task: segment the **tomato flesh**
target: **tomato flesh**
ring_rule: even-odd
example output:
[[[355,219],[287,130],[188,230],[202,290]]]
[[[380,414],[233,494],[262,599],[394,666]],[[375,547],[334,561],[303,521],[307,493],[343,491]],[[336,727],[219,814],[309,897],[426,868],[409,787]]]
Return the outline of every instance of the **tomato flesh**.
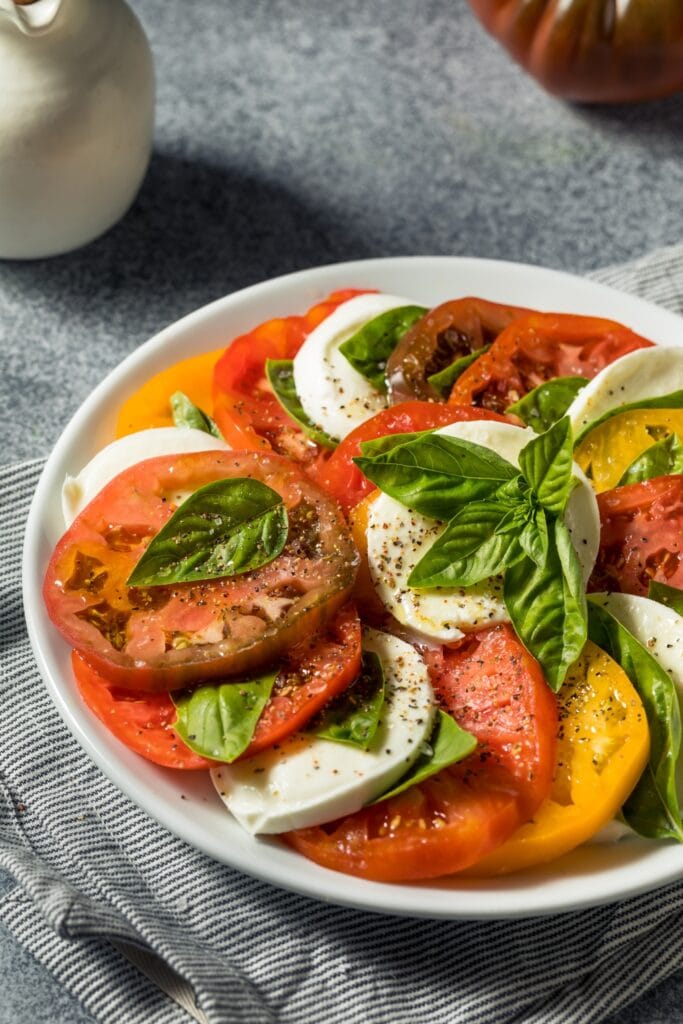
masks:
[[[425,654],[438,698],[444,707],[481,742],[472,756],[399,795],[330,824],[288,833],[286,841],[309,858],[328,868],[379,881],[398,881],[434,877],[464,870],[494,849],[537,809],[550,792],[554,767],[558,720],[556,699],[548,687],[537,663],[524,649],[508,625],[499,625],[469,636],[455,648],[430,649]]]
[[[44,597],[50,617],[69,643],[118,685],[138,690],[177,689],[199,680],[241,674],[274,661],[300,639],[322,630],[344,601],[354,582],[358,557],[344,519],[333,501],[291,462],[277,455],[248,452],[206,452],[150,459],[123,472],[106,486],[77,518],[55,548],[45,577]],[[214,480],[247,477],[262,481],[281,495],[289,516],[289,536],[282,554],[260,569],[231,577],[156,587],[127,587],[126,580],[149,542],[187,494]]]

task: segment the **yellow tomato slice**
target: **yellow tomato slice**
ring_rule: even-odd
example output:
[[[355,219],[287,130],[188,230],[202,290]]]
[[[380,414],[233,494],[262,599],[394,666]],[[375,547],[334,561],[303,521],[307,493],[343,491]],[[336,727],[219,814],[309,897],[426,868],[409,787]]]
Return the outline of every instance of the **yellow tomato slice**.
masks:
[[[508,840],[464,874],[483,877],[508,873],[553,860],[589,839],[618,812],[641,775],[649,755],[649,731],[642,703],[626,674],[609,656],[589,642],[558,695],[560,706],[560,731],[558,740],[556,772],[551,794],[530,822],[524,825]]]
[[[641,409],[615,415],[591,431],[575,451],[574,459],[592,480],[595,490],[599,493],[616,487],[624,472],[639,455],[656,442],[673,433],[683,434],[683,409]]]
[[[177,391],[183,391],[195,405],[210,415],[212,411],[212,396],[213,368],[225,349],[221,348],[179,362],[151,378],[124,403],[120,411],[117,423],[116,438],[145,429],[173,425],[170,403],[170,396]]]

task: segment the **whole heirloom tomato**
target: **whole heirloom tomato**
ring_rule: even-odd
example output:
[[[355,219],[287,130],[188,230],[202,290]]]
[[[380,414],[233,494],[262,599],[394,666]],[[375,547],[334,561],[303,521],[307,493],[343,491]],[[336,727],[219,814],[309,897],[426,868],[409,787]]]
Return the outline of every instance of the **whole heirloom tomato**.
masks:
[[[519,63],[551,93],[576,101],[613,103],[630,102],[661,97],[683,88],[683,4],[678,0],[630,0],[622,4],[614,0],[470,0],[470,6],[484,26]]]

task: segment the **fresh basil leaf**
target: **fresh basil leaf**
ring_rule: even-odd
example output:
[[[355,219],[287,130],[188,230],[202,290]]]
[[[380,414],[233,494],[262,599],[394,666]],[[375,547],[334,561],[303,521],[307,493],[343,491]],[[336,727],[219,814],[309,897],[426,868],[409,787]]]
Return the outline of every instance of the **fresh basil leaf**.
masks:
[[[305,412],[296,391],[294,380],[293,360],[279,360],[267,359],[265,364],[266,374],[275,396],[282,407],[291,418],[300,425],[302,429],[310,438],[323,447],[331,449],[336,448],[338,442],[313,423]]]
[[[683,443],[678,435],[674,433],[648,448],[635,459],[623,474],[617,486],[622,486],[645,481],[655,477],[683,473]]]
[[[650,754],[648,764],[638,783],[622,809],[622,814],[627,824],[639,834],[648,838],[673,838],[683,842],[683,829],[676,787],[676,766],[681,746],[681,717],[675,685],[661,665],[611,613],[599,603],[601,595],[592,595],[589,600],[589,638],[621,666],[638,692],[646,712],[650,734]]]
[[[588,382],[586,378],[578,376],[557,377],[538,386],[508,408],[505,412],[514,414],[538,433],[542,433],[564,416],[575,397],[585,386]]]
[[[502,484],[518,475],[516,468],[486,447],[446,435],[429,433],[409,443],[399,445],[374,457],[362,456],[353,460],[364,474],[383,491],[404,505],[422,514],[437,519],[450,520],[462,504],[487,498]]]
[[[361,748],[367,750],[376,733],[385,699],[385,684],[383,668],[379,657],[373,652],[364,651],[362,657],[362,666],[360,675],[345,692],[326,709],[321,722],[314,734],[320,738]]]
[[[679,614],[683,616],[683,590],[658,582],[654,580],[650,580],[647,597],[671,608]]]
[[[526,502],[520,501],[518,503],[510,505],[506,505],[507,510],[500,520],[495,530],[497,535],[510,534],[519,535],[524,528],[528,520],[531,511]],[[498,499],[499,491],[490,499],[490,503],[495,503]]]
[[[415,589],[429,589],[439,587],[464,587],[472,585],[499,573],[520,558],[523,553],[515,536],[505,532],[497,533],[497,527],[510,510],[508,506],[483,501],[471,503],[463,507],[413,569],[407,581],[409,586]]]
[[[280,554],[286,542],[288,533],[288,516],[281,497],[277,492],[258,480],[238,477],[218,480],[199,488],[184,501],[150,543],[133,570],[127,582],[128,586],[153,586],[205,580],[244,573],[265,565]]]
[[[527,555],[507,569],[504,582],[504,600],[515,631],[526,648],[540,663],[547,681],[554,691],[558,691],[569,669],[582,652],[587,636],[587,613],[581,568],[568,531],[562,520],[551,519],[548,523],[548,550],[544,563],[541,567]]]
[[[473,752],[477,745],[477,740],[472,734],[460,728],[454,718],[439,709],[437,713],[436,724],[428,745],[408,771],[395,786],[370,803],[375,804],[395,796],[409,788],[422,782],[447,767],[462,760]]]
[[[424,431],[392,434],[382,437],[360,442],[360,447],[361,455],[369,458],[384,454],[401,445],[407,444],[416,440],[424,437],[434,432],[434,429]]]
[[[542,569],[546,562],[548,553],[548,530],[547,515],[541,507],[531,511],[531,515],[519,534],[518,539],[521,548],[537,567]]]
[[[641,409],[676,409],[683,408],[683,388],[667,395],[637,400],[637,401],[616,406],[608,410],[595,420],[587,424],[574,438],[574,446],[577,447],[591,431],[612,417],[623,413]]]
[[[487,344],[466,355],[459,358],[440,371],[428,376],[427,381],[443,399],[447,399],[456,381],[469,366],[478,358],[489,350],[491,345]]]
[[[173,727],[185,744],[196,753],[208,758],[229,763],[233,761],[248,748],[260,717],[268,701],[279,669],[245,681],[210,684],[203,685],[189,692],[170,693],[179,717]]]
[[[223,436],[214,420],[192,402],[189,397],[180,391],[176,391],[170,398],[170,403],[175,427],[181,427],[197,429],[210,434],[222,440]]]
[[[388,360],[402,336],[428,311],[424,306],[406,305],[388,311],[375,317],[339,346],[339,350],[349,363],[380,392],[386,392],[385,369]]]
[[[519,463],[521,471],[542,506],[554,514],[560,514],[564,509],[573,486],[572,469],[573,446],[571,424],[568,417],[564,417],[542,434],[528,443],[520,452]]]

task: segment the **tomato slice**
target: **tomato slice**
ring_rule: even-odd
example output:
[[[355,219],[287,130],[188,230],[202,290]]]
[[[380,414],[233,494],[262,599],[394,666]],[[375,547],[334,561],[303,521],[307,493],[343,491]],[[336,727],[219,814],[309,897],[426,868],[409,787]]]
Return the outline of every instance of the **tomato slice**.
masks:
[[[327,868],[379,881],[398,881],[434,877],[463,870],[497,847],[533,814],[550,792],[554,767],[558,721],[556,700],[545,682],[537,662],[524,649],[509,626],[499,625],[469,636],[456,648],[427,650],[426,657],[438,696],[445,708],[479,739],[481,745],[471,757],[397,796],[332,823],[287,834],[286,841],[303,854]]]
[[[359,559],[344,519],[335,503],[291,462],[275,454],[216,451],[150,459],[125,471],[108,484],[82,512],[56,546],[45,577],[44,597],[49,615],[68,642],[118,685],[138,690],[176,689],[202,679],[240,674],[273,661],[299,640],[322,630],[347,597],[354,580]],[[216,479],[248,477],[264,482],[282,496],[289,518],[289,536],[282,554],[261,569],[239,575],[200,582],[143,588],[126,586],[126,581],[148,543],[187,494]]]
[[[250,745],[241,757],[247,758],[281,741],[292,732],[299,729],[331,699],[343,691],[360,673],[361,633],[359,616],[352,605],[347,605],[338,613],[325,634],[302,641],[288,652],[276,681],[271,697],[260,718]],[[112,733],[128,747],[148,760],[165,767],[189,770],[212,768],[216,762],[196,754],[178,737],[173,728],[178,715],[169,693],[150,693],[122,690],[95,669],[78,652],[72,652],[72,664],[79,691],[85,703]]]
[[[595,567],[588,588],[593,591],[617,591],[643,596],[647,595],[650,579],[683,589],[683,474],[655,478],[604,492],[597,497],[601,523],[601,541]]]
[[[303,433],[300,428],[286,413],[273,393],[265,373],[266,359],[293,359],[308,334],[340,305],[363,291],[348,289],[332,293],[328,298],[314,306],[303,316],[293,316],[270,320],[232,341],[216,364],[213,381],[213,415],[227,442],[237,449],[273,450],[303,462],[310,462],[321,455],[321,448]]]
[[[523,307],[508,306],[473,297],[467,297],[446,302],[431,310],[405,334],[388,360],[386,373],[391,401],[397,403],[415,399],[434,401],[441,397],[428,381],[428,377],[439,372],[458,359],[471,354],[492,342],[514,320],[531,312]]]
[[[581,376],[591,379],[604,367],[627,353],[654,344],[619,324],[605,319],[556,313],[532,313],[511,323],[498,337],[489,350],[464,371],[453,387],[449,399],[452,404],[474,405],[502,412],[538,385],[559,376]]]
[[[642,453],[656,442],[676,432],[683,437],[683,409],[635,409],[627,412],[618,413],[591,430],[575,450],[574,459],[589,477],[597,493],[615,488],[628,468]]]
[[[349,433],[326,462],[309,469],[309,475],[335,498],[347,512],[376,488],[354,464],[353,459],[361,454],[360,446],[362,442],[394,434],[433,429],[457,422],[486,419],[506,422],[505,418],[488,410],[474,409],[469,406],[449,406],[443,403],[408,401],[382,410]]]

